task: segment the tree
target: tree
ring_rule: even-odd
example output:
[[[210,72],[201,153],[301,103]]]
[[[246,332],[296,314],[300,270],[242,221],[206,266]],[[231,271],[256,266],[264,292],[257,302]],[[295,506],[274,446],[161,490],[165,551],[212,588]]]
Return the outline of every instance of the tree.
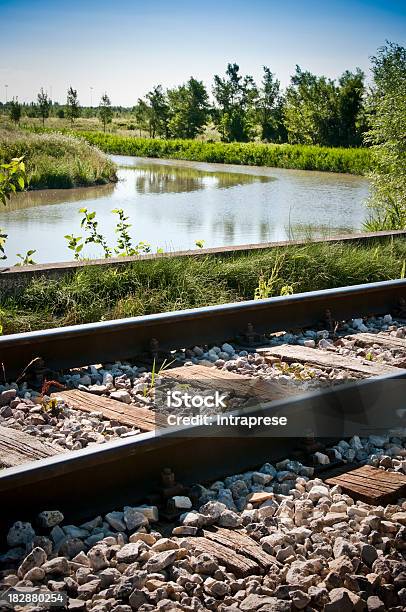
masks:
[[[283,121],[283,99],[280,90],[280,82],[270,70],[267,66],[263,67],[264,74],[262,82],[262,87],[259,93],[258,106],[257,104],[258,114],[258,120],[261,130],[261,136],[262,140],[270,142],[285,142],[287,139],[287,133]]]
[[[287,88],[284,114],[289,142],[300,144],[316,144],[328,146],[356,146],[361,144],[363,127],[362,116],[364,89],[364,74],[359,68],[353,73],[349,71],[344,72],[337,83],[323,76],[319,77],[296,66],[296,73],[291,79],[291,85]]]
[[[77,90],[74,90],[71,85],[67,92],[66,116],[70,120],[73,127],[74,120],[80,116],[81,112],[78,99]]]
[[[208,94],[203,82],[190,77],[187,83],[167,92],[170,118],[168,127],[171,135],[174,137],[185,138],[194,138],[203,131],[209,115],[209,105]]]
[[[44,92],[43,88],[41,88],[40,91],[37,96],[38,106],[39,115],[42,119],[43,126],[45,123],[45,119],[49,117],[49,113],[51,104],[51,102],[48,97],[47,93]]]
[[[9,112],[10,118],[16,125],[18,124],[21,118],[21,106],[19,103],[17,97],[15,100],[14,97],[10,104],[10,108]]]
[[[291,83],[286,92],[286,104],[284,112],[286,129],[287,129],[289,142],[295,144],[313,144],[337,146],[338,142],[338,134],[339,116],[337,90],[335,82],[323,76],[319,77],[296,66],[296,73],[291,78]]]
[[[340,135],[339,140],[341,146],[360,146],[362,143],[362,133],[364,129],[364,125],[362,120],[363,100],[365,92],[365,88],[364,83],[365,75],[358,67],[355,72],[345,71],[339,79],[338,101],[338,105],[340,120]]]
[[[236,141],[244,142],[253,138],[255,127],[255,107],[258,96],[258,92],[252,77],[247,75],[243,78],[239,72],[239,65],[235,64],[228,64],[226,72],[226,78],[222,78],[216,74],[214,78],[213,94],[216,101],[216,105],[213,115],[214,121],[221,135],[222,140],[227,142]]]
[[[145,100],[139,99],[137,105],[133,109],[133,111],[139,132],[140,138],[143,130],[150,131],[150,108]]]
[[[156,85],[146,96],[147,104],[149,108],[149,129],[151,137],[160,136],[166,138],[169,136],[169,107],[167,99],[161,85]]]
[[[405,136],[406,116],[406,48],[388,41],[385,46],[379,49],[376,56],[372,57],[372,68],[374,79],[372,94],[369,99],[367,111],[371,127],[365,138],[366,143],[372,145],[374,163],[372,175],[372,193],[369,203],[373,211],[373,217],[369,221],[367,225],[369,229],[406,229],[406,140]]]
[[[106,92],[102,97],[99,106],[99,115],[103,125],[104,133],[106,130],[106,125],[112,122],[113,113],[111,107],[111,102]]]

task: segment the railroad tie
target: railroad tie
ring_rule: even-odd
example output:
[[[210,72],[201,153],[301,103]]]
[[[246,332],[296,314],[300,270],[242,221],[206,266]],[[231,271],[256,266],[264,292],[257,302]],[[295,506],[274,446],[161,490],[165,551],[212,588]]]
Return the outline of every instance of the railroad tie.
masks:
[[[40,441],[38,438],[27,433],[19,431],[15,429],[0,426],[0,467],[12,467],[27,463],[36,460],[54,456],[65,451],[63,448]]]
[[[51,397],[62,398],[71,408],[90,413],[93,412],[101,412],[105,418],[128,426],[135,427],[145,432],[153,431],[158,427],[166,427],[167,423],[165,419],[155,412],[146,408],[132,405],[128,405],[119,401],[87,392],[76,390],[65,391],[53,393]]]
[[[339,485],[344,492],[350,495],[353,499],[362,501],[369,504],[379,506],[394,502],[398,499],[406,496],[406,475],[398,473],[386,471],[369,465],[366,465],[333,477],[325,479],[326,484],[332,486]]]
[[[299,392],[294,390],[286,388],[286,386],[276,381],[265,380],[221,370],[214,366],[210,367],[199,365],[187,366],[183,366],[166,370],[161,373],[162,377],[182,383],[188,383],[194,386],[206,389],[217,390],[224,393],[229,392],[238,397],[256,399],[260,401],[268,401],[285,399]]]
[[[278,358],[289,363],[295,362],[306,363],[319,367],[333,369],[333,368],[350,371],[365,376],[376,376],[399,373],[399,368],[394,366],[369,361],[365,359],[358,359],[337,354],[333,352],[327,351],[296,345],[283,344],[277,347],[262,348],[257,350],[267,361],[267,358]]]

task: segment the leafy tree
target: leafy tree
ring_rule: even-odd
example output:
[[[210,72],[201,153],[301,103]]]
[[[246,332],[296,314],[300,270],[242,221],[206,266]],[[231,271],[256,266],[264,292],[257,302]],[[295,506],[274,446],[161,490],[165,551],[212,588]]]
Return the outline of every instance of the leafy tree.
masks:
[[[280,82],[270,70],[268,67],[264,66],[263,69],[264,73],[262,83],[262,87],[259,93],[258,106],[257,104],[258,114],[258,120],[261,130],[261,138],[266,141],[273,142],[285,142],[287,139],[287,133],[283,121],[283,99],[280,92]]]
[[[190,77],[187,83],[167,92],[170,118],[168,127],[171,135],[174,137],[185,138],[194,138],[203,131],[209,115],[209,105],[208,94],[203,82]]]
[[[101,120],[103,124],[103,129],[105,133],[106,130],[106,125],[112,123],[113,112],[111,108],[111,102],[106,92],[102,97],[99,106],[99,115]]]
[[[149,119],[149,127],[150,137],[160,136],[166,138],[169,136],[169,106],[166,95],[164,93],[161,85],[157,85],[146,95],[147,105],[149,109],[148,115]]]
[[[316,144],[328,146],[352,146],[361,144],[362,125],[361,114],[364,92],[364,74],[358,68],[354,74],[346,70],[337,83],[323,76],[319,77],[296,66],[296,73],[291,79],[291,84],[286,91],[286,102],[284,113],[289,142],[296,144]]]
[[[367,223],[369,229],[406,229],[406,140],[405,136],[406,116],[406,48],[397,44],[388,42],[385,46],[379,49],[376,56],[372,58],[372,69],[374,77],[374,82],[372,94],[369,100],[367,109],[371,127],[367,134],[365,139],[367,143],[372,145],[375,162],[372,174],[372,195],[369,202],[375,216]]]
[[[358,67],[355,72],[345,71],[339,79],[338,102],[338,107],[340,119],[340,129],[339,140],[341,146],[360,146],[362,143],[362,133],[365,128],[362,115],[364,94],[365,94],[365,84],[364,86],[365,75]]]
[[[51,106],[51,102],[48,96],[44,91],[42,87],[37,97],[39,115],[42,119],[43,126],[45,123],[45,119],[49,117],[50,108]]]
[[[133,111],[139,132],[140,137],[143,131],[150,131],[150,113],[151,109],[145,101],[146,100],[139,99],[137,105],[133,109]]]
[[[10,108],[9,112],[10,118],[16,125],[20,122],[21,116],[21,106],[18,101],[18,99],[13,99],[10,104]]]
[[[239,72],[239,65],[235,64],[228,64],[225,79],[215,74],[214,79],[213,94],[216,101],[216,105],[213,115],[214,121],[221,135],[222,140],[227,142],[236,141],[246,142],[253,138],[255,127],[255,106],[258,96],[258,92],[252,77],[247,75],[243,78]]]
[[[81,110],[78,99],[77,90],[75,90],[70,86],[67,93],[66,113],[66,117],[70,120],[72,125],[74,124],[74,120],[78,118],[81,114]]]
[[[296,144],[307,144],[336,145],[339,117],[337,89],[333,81],[323,76],[319,77],[296,66],[296,73],[291,78],[291,83],[286,92],[286,104],[284,113],[289,142]]]

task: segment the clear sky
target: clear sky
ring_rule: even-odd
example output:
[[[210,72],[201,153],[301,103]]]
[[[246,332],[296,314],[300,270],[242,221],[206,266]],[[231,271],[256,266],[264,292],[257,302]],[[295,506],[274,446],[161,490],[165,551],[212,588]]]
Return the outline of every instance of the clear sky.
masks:
[[[8,99],[17,95],[20,101],[34,100],[40,87],[51,93],[54,100],[65,103],[67,87],[71,85],[78,90],[80,103],[89,106],[92,86],[93,104],[97,104],[102,93],[107,90],[113,104],[132,105],[155,84],[162,83],[166,88],[179,84],[193,75],[211,86],[213,73],[222,74],[228,62],[238,62],[242,71],[259,79],[262,65],[268,65],[286,87],[296,64],[315,73],[335,78],[346,69],[361,68],[368,72],[370,56],[387,40],[405,45],[406,29],[406,1],[397,0],[208,0],[204,2],[175,0],[8,0],[0,0],[0,100],[4,102],[7,88]]]

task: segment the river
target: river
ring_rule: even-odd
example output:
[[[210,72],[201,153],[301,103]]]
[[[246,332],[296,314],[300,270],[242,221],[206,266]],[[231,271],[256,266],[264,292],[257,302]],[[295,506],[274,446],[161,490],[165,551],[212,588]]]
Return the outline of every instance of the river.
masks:
[[[363,177],[332,173],[144,158],[112,156],[118,167],[118,184],[67,190],[43,190],[17,194],[6,207],[0,208],[0,225],[9,236],[6,247],[7,260],[0,263],[11,265],[17,261],[16,254],[35,248],[34,260],[41,263],[71,260],[72,255],[63,236],[67,234],[81,235],[79,208],[85,207],[90,211],[96,211],[99,228],[113,247],[116,240],[115,227],[116,217],[111,211],[116,208],[123,208],[132,223],[130,232],[135,242],[143,241],[151,244],[152,252],[161,247],[165,251],[195,248],[195,240],[203,240],[205,247],[211,247],[331,235],[360,230],[367,215],[364,202],[368,195],[368,181]],[[82,252],[83,257],[101,257],[101,251],[93,245],[87,245]]]

